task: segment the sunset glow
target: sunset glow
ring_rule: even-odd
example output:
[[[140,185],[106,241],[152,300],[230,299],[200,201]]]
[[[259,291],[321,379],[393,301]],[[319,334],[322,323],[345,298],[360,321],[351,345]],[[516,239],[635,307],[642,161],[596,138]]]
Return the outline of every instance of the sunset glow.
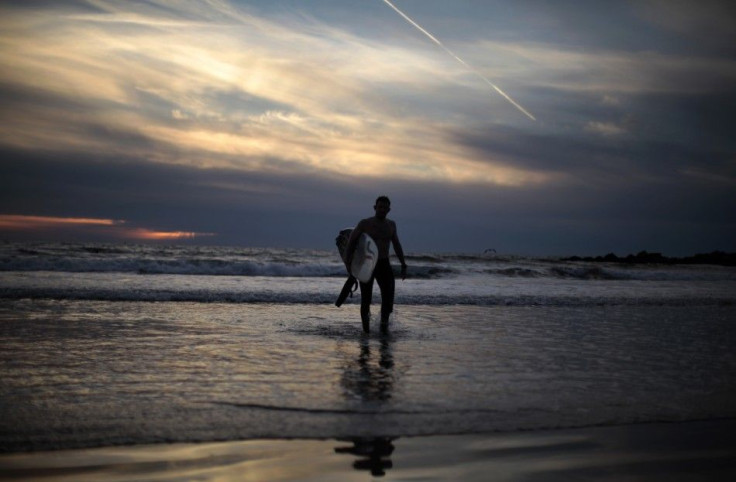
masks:
[[[103,235],[115,239],[156,240],[172,240],[193,239],[199,237],[206,237],[215,236],[215,233],[203,233],[188,231],[160,231],[137,227],[129,227],[125,220],[121,220],[90,218],[60,217],[21,215],[6,215],[0,215],[0,229],[8,232],[19,231],[43,231],[66,230],[72,228],[81,229],[91,234]]]
[[[87,218],[63,217],[35,216],[21,215],[6,215],[0,214],[0,228],[5,229],[21,230],[28,229],[39,229],[57,226],[70,226],[74,225],[83,226],[111,226],[123,224],[125,222],[120,220]]]
[[[179,231],[170,232],[160,231],[154,231],[140,228],[126,231],[123,234],[127,237],[134,239],[147,240],[167,240],[188,239],[192,239],[198,237],[214,236],[214,233],[202,233]]]

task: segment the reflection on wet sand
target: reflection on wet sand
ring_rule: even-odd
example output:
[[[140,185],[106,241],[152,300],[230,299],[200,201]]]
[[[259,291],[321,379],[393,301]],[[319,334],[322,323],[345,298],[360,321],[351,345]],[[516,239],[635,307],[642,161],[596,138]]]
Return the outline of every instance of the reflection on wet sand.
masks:
[[[341,383],[343,390],[343,394],[348,401],[353,401],[357,400],[368,405],[380,405],[380,403],[389,401],[392,397],[394,381],[394,364],[391,341],[388,337],[381,337],[378,360],[375,359],[375,346],[371,346],[371,340],[363,337],[359,342],[359,353],[357,359],[352,359],[344,366]]]
[[[387,470],[392,468],[393,464],[390,457],[394,450],[393,442],[394,438],[382,437],[374,438],[357,438],[346,440],[345,441],[354,443],[352,447],[339,447],[335,448],[335,453],[351,454],[360,458],[353,463],[353,469],[361,471],[370,471],[373,476],[384,476]]]
[[[362,402],[380,405],[391,399],[395,380],[394,365],[391,340],[389,336],[381,336],[380,341],[378,360],[374,359],[375,347],[372,348],[370,339],[365,337],[360,340],[359,353],[357,360],[352,361],[345,366],[342,382],[345,397],[352,400],[357,398]],[[354,470],[370,471],[373,476],[383,476],[393,465],[390,457],[394,450],[393,441],[397,438],[385,437],[357,437],[348,439],[339,439],[345,442],[351,442],[353,446],[343,446],[335,448],[335,453],[350,454],[360,458],[353,463]]]

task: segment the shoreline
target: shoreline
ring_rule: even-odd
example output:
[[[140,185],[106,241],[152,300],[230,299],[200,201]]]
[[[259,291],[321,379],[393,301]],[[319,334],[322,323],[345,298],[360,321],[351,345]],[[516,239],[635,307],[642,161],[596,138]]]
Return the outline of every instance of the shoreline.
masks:
[[[579,478],[586,480],[733,480],[736,475],[736,419],[653,423],[518,432],[385,438],[333,439],[257,439],[237,441],[120,446],[35,452],[0,453],[0,479],[77,480],[183,480],[194,478],[202,480],[365,480],[370,475],[388,480],[487,480],[491,473],[494,480],[568,480]]]

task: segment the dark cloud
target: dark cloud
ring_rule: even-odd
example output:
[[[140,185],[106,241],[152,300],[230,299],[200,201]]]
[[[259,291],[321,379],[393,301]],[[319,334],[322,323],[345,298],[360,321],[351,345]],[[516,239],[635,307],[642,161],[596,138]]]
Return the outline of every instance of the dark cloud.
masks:
[[[629,96],[623,105],[607,105],[599,99],[568,95],[567,103],[576,108],[576,123],[537,128],[517,127],[492,124],[481,127],[457,129],[448,132],[452,141],[468,148],[476,159],[526,170],[570,175],[588,183],[606,182],[612,176],[621,176],[627,182],[687,182],[686,176],[693,171],[704,172],[731,180],[736,178],[736,165],[733,154],[736,150],[736,139],[732,133],[732,126],[736,124],[736,92],[691,94],[656,94]]]
[[[536,0],[523,0],[515,3],[510,9],[517,13],[511,18],[517,21],[506,25],[507,30],[520,25],[527,25],[526,38],[531,35],[538,41],[576,49],[647,51],[693,55],[703,55],[732,56],[736,51],[736,23],[730,3],[719,0],[711,0],[694,2],[686,0],[646,0],[614,1],[600,0],[581,3],[574,0],[547,2]]]
[[[0,210],[4,214],[12,214],[123,219],[134,225],[146,226],[152,229],[215,232],[219,235],[204,241],[232,244],[245,244],[319,247],[338,226],[351,225],[363,208],[370,208],[376,195],[367,192],[367,183],[340,182],[320,177],[245,172],[227,169],[206,169],[151,163],[132,158],[127,159],[77,154],[37,153],[3,150],[0,168]]]
[[[706,0],[695,2],[684,0],[650,0],[644,2],[632,1],[631,5],[639,17],[668,34],[669,48],[693,55],[702,55],[721,56],[732,59],[736,52],[736,20],[731,3],[723,0]],[[666,49],[666,45],[661,46]]]
[[[30,86],[16,82],[0,81],[0,100],[3,106],[2,115],[7,117],[9,120],[23,110],[33,106],[42,106],[72,112],[77,112],[81,110],[91,108],[92,106],[78,98],[74,98],[64,95],[60,95],[51,91]]]
[[[731,185],[715,186],[710,182],[667,185],[622,182],[615,187],[603,188],[586,184],[516,188],[396,181],[267,174],[142,163],[134,159],[90,158],[65,155],[51,156],[5,151],[0,169],[0,203],[3,213],[126,219],[130,225],[160,230],[180,230],[218,233],[217,237],[197,239],[190,242],[331,249],[335,231],[371,214],[373,202],[379,194],[388,194],[394,202],[392,216],[397,220],[403,241],[409,251],[479,251],[491,247],[506,253],[535,254],[593,254],[612,251],[623,253],[645,249],[676,254],[731,248],[736,235],[732,212],[736,212]]]
[[[621,176],[622,183],[648,182],[655,179],[659,182],[679,182],[691,170],[701,170],[733,179],[736,172],[731,151],[722,146],[705,144],[701,147],[680,144],[676,137],[669,142],[651,140],[627,139],[626,135],[612,139],[606,139],[594,134],[565,137],[557,135],[543,134],[496,126],[490,126],[483,130],[458,132],[454,133],[454,141],[474,151],[474,158],[496,164],[544,173],[561,174],[592,184],[607,184],[612,176]]]

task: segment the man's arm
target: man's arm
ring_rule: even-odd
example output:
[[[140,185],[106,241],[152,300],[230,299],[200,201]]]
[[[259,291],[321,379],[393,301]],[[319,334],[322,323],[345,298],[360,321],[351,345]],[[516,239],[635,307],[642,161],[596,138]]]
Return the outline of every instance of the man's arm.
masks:
[[[393,235],[392,240],[393,247],[396,254],[401,264],[401,274],[402,280],[406,278],[407,265],[405,261],[403,249],[398,237],[396,226],[394,225]]]

